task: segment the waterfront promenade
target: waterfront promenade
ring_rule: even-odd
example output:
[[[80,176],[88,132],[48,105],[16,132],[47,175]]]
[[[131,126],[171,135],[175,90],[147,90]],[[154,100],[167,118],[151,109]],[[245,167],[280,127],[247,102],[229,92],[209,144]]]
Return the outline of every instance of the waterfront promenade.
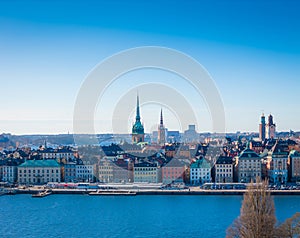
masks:
[[[52,194],[80,194],[87,195],[91,193],[98,193],[98,195],[109,195],[116,196],[130,194],[134,193],[136,195],[242,195],[248,190],[242,189],[218,189],[220,190],[212,189],[201,189],[198,187],[189,187],[184,189],[156,189],[158,188],[152,189],[89,189],[67,188],[52,188],[51,190]],[[36,194],[45,191],[45,187],[41,186],[32,186],[34,187],[18,188],[14,188],[6,189],[9,193],[7,194]],[[300,190],[268,190],[273,195],[300,195]]]

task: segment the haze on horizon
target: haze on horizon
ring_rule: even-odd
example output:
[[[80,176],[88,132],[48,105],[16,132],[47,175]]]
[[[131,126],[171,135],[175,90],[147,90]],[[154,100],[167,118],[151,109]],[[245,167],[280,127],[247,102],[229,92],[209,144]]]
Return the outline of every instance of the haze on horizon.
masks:
[[[300,86],[300,34],[299,15],[300,3],[296,1],[236,1],[179,1],[174,2],[164,1],[141,2],[137,1],[78,1],[70,3],[69,1],[0,1],[0,75],[2,88],[0,96],[0,133],[27,134],[53,134],[73,132],[73,111],[77,94],[88,73],[100,62],[111,55],[130,48],[144,46],[161,46],[175,49],[189,55],[202,64],[213,78],[223,100],[226,116],[226,132],[247,131],[258,131],[259,118],[263,110],[266,116],[272,112],[278,131],[300,131],[299,119],[300,111],[297,97]],[[205,132],[213,130],[210,115],[204,99],[199,95],[177,75],[157,70],[142,70],[123,75],[110,85],[98,106],[95,116],[96,133],[108,133],[112,131],[111,120],[113,109],[123,95],[130,91],[135,92],[137,85],[153,82],[170,85],[188,101],[199,119],[198,132]],[[146,132],[153,130],[159,121],[160,105],[154,104],[142,104],[141,113]],[[176,119],[174,112],[163,106],[166,127],[170,130],[186,130],[186,125],[180,125]],[[134,119],[135,101],[136,93],[133,93],[127,123],[128,131],[114,131],[114,133],[129,133]]]

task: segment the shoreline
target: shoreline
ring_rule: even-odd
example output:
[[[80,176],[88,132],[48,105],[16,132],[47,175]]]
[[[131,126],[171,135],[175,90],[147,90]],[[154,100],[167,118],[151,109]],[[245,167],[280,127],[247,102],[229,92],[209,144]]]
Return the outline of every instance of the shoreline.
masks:
[[[130,189],[126,190],[114,189],[107,190],[97,189],[51,189],[51,195],[63,194],[68,195],[89,195],[89,193],[94,193],[90,195],[103,196],[119,196],[130,195],[134,193],[134,195],[230,195],[238,195],[242,196],[247,190],[213,190],[191,189],[172,190],[150,189]],[[4,195],[32,194],[36,194],[45,191],[45,189],[30,188],[32,189],[10,189],[8,190],[10,193]],[[269,190],[272,196],[283,195],[287,196],[288,195],[300,195],[300,190]]]

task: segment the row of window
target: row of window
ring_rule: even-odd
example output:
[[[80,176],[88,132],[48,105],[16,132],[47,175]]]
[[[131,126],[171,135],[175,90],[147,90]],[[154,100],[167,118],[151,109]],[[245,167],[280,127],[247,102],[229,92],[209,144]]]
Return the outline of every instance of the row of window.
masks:
[[[232,167],[234,165],[230,164],[220,164],[216,165],[216,167]]]
[[[28,174],[22,174],[24,175],[20,174],[19,173],[19,177],[28,177],[26,176],[31,177],[35,176],[36,175]],[[49,174],[46,174],[46,177],[50,177]],[[59,177],[59,174],[56,174],[56,177]],[[43,176],[44,176],[44,175],[43,174]]]
[[[134,170],[137,171],[152,171],[158,169],[156,168],[141,168],[135,167]]]
[[[196,173],[192,172],[191,175],[203,175],[210,174],[210,172],[197,172],[199,173],[195,172]]]
[[[92,173],[92,170],[78,170],[75,172],[80,173]]]
[[[232,170],[233,169],[217,169],[216,173],[217,172],[230,172],[231,174]]]
[[[245,177],[249,176],[252,177],[261,176],[260,173],[246,174],[248,173],[242,173],[241,172],[240,177]]]
[[[193,176],[192,175],[191,180],[200,180],[198,179],[206,180],[204,179],[209,180],[210,180],[210,176],[205,176],[200,178],[196,176],[195,177]]]
[[[32,172],[34,173],[38,172],[36,173],[41,173],[39,172],[44,173],[46,171],[48,174],[50,170],[49,169],[45,170],[41,170],[39,169],[37,170],[33,169]],[[19,172],[20,173],[27,173],[27,171],[25,168],[24,170],[20,169]],[[51,171],[51,173],[57,172],[55,173],[59,173],[59,169],[54,170],[53,168]],[[31,171],[29,168],[28,173],[31,173]]]
[[[191,169],[192,173],[194,170],[194,172],[201,171],[210,171],[211,169],[198,168],[196,169]]]
[[[134,174],[137,175],[154,175],[158,173],[154,172],[136,172],[135,170]]]

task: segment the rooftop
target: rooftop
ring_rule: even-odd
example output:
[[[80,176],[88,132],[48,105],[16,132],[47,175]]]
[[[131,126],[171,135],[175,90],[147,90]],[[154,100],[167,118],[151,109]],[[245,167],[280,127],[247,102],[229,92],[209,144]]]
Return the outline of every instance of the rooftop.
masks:
[[[20,167],[60,167],[60,166],[56,160],[28,160],[26,161],[19,166]]]

